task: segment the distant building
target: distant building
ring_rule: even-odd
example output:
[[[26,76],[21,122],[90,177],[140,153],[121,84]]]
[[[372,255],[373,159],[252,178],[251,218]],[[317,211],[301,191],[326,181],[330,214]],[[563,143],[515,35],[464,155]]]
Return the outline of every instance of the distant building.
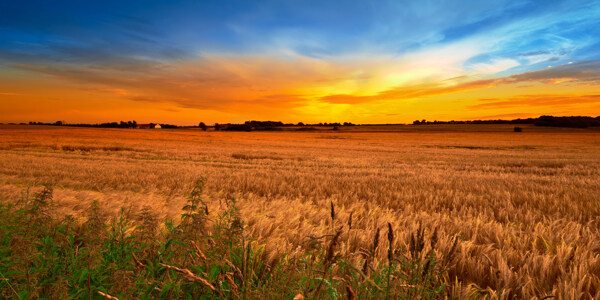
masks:
[[[162,127],[159,124],[155,124],[151,123],[149,124],[137,124],[137,127],[135,128],[142,129],[158,129]]]

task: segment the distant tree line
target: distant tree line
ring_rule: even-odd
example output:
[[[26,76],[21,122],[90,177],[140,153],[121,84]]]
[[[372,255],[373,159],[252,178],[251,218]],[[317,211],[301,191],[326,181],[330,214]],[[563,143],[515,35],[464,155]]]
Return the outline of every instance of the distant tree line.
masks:
[[[339,123],[326,123],[306,124],[302,122],[295,123],[284,123],[280,121],[257,121],[253,120],[251,121],[247,121],[242,124],[231,124],[233,123],[222,124],[216,123],[214,127],[216,131],[280,131],[287,127],[304,127],[298,130],[311,129],[315,129],[311,127],[323,126],[332,127],[337,130],[339,126],[355,126],[355,124],[349,122]],[[203,126],[198,126],[201,128]]]
[[[36,125],[59,126],[84,127],[103,128],[137,128],[143,124],[139,124],[134,120],[132,121],[127,121],[100,123],[95,124],[77,123],[70,123],[68,124],[61,121],[57,121],[52,123],[36,122],[29,122],[29,125]],[[144,127],[154,128],[156,125],[160,125],[162,129],[163,128],[178,128],[178,125],[166,124],[150,123],[145,125]]]
[[[160,128],[166,129],[175,128],[179,128],[180,126],[169,124],[158,124],[162,127]]]
[[[27,124],[32,125],[39,125],[56,126],[61,126],[63,125],[63,121],[50,122],[46,123],[42,122],[31,122],[31,121]],[[20,123],[21,125],[25,125],[24,123]]]
[[[532,124],[536,126],[564,127],[579,128],[596,127],[600,126],[600,116],[596,117],[582,116],[570,116],[558,117],[545,115],[537,118],[521,118],[510,120],[486,120],[448,121],[438,121],[416,120],[411,124],[416,125],[450,124]]]
[[[563,117],[545,116],[541,116],[533,123],[537,126],[565,127],[583,128],[592,127],[600,127],[600,115],[595,118],[591,117],[579,116]]]
[[[521,118],[510,120],[490,120],[440,121],[416,120],[411,124],[416,125],[449,124],[532,124],[536,126],[565,127],[577,128],[600,127],[600,116],[595,117],[583,116],[564,116],[558,117],[547,115],[536,118]],[[215,123],[213,127],[215,131],[276,131],[283,130],[284,127],[302,127],[297,130],[314,130],[314,127],[333,127],[334,130],[338,130],[340,126],[357,126],[349,122],[320,123],[308,124],[301,122],[295,123],[284,123],[280,121],[257,121],[253,120],[240,124],[234,124],[230,123],[224,124]],[[91,124],[67,124],[62,121],[51,122],[47,123],[43,122],[29,122],[29,125],[65,126],[84,127],[111,128],[154,128],[157,124],[162,128],[176,128],[197,127],[204,131],[208,130],[209,127],[203,122],[199,122],[198,126],[181,126],[159,123],[139,124],[134,120],[132,121],[126,121]],[[22,126],[26,123],[20,123]]]
[[[234,124],[230,123],[224,124],[215,123],[213,127],[217,131],[277,131],[282,130],[282,127],[304,127],[325,126],[337,128],[339,126],[355,126],[355,124],[349,122],[339,123],[327,123],[305,124],[303,122],[293,123],[284,123],[280,121],[257,121],[253,120],[240,124]],[[29,122],[29,125],[63,126],[82,127],[107,128],[155,128],[156,125],[160,125],[161,128],[180,128],[195,127],[197,126],[180,126],[169,124],[157,123],[139,124],[135,120],[131,121],[126,121],[91,124],[81,123],[70,123],[68,124],[62,121],[50,122]],[[199,122],[197,128],[199,128],[204,131],[207,131],[209,127],[203,122]],[[21,123],[21,125],[25,125],[27,123]],[[304,128],[308,130],[312,128]]]
[[[307,124],[305,126],[342,126],[356,126],[356,125],[350,122],[345,122],[341,123],[337,122],[333,123],[326,123],[327,122],[323,123]]]

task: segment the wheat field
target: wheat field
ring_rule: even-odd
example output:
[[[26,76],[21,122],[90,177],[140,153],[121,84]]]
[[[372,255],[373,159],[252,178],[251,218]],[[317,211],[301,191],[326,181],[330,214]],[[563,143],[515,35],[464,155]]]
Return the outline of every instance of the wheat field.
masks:
[[[177,219],[197,178],[207,179],[203,197],[212,211],[224,206],[223,199],[235,197],[249,233],[275,257],[280,253],[302,253],[309,245],[309,237],[327,234],[334,227],[345,225],[352,213],[353,238],[343,238],[338,251],[351,253],[370,243],[377,228],[385,229],[388,222],[396,228],[395,248],[409,248],[411,234],[421,225],[427,238],[437,229],[439,255],[451,251],[454,237],[458,238],[456,257],[448,275],[453,279],[452,294],[458,298],[541,298],[553,295],[559,299],[600,298],[600,132],[586,129],[560,129],[523,126],[525,132],[515,133],[509,125],[364,126],[302,132],[205,132],[195,129],[161,130],[104,129],[3,125],[0,129],[0,202],[13,201],[25,193],[51,185],[54,189],[54,209],[58,214],[84,218],[91,202],[97,200],[104,211],[116,215],[123,206],[139,212],[147,204],[163,219]],[[382,240],[375,260],[385,260],[388,241]],[[336,207],[335,224],[331,224],[330,203]]]

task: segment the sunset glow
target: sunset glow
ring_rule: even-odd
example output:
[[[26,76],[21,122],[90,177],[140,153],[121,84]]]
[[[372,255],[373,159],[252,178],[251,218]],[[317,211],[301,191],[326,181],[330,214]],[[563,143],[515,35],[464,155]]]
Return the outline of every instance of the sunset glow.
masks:
[[[544,114],[563,115],[600,115],[600,1],[515,1],[473,2],[455,1],[436,3],[418,1],[413,3],[360,1],[352,3],[297,1],[181,2],[99,2],[93,5],[83,1],[42,2],[4,1],[0,6],[0,122],[54,121],[79,122],[100,122],[126,120],[188,124],[258,120],[280,120],[286,122],[406,123],[418,119],[456,120],[531,117]]]

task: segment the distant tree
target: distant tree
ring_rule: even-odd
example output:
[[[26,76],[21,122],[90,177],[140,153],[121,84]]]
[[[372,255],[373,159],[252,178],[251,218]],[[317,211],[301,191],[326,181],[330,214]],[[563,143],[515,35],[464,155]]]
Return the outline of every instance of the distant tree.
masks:
[[[57,121],[56,120],[55,125],[59,126],[63,125],[63,122],[61,121]]]
[[[248,132],[253,130],[253,127],[248,123],[244,123],[246,124],[228,124],[220,129],[223,131],[246,131]]]
[[[200,128],[204,131],[208,130],[207,129],[207,127],[204,122],[200,122],[198,126]]]
[[[303,126],[306,125],[302,122],[299,122],[298,121],[297,126]]]
[[[247,121],[243,124],[252,127],[261,129],[264,128],[269,128],[280,127],[284,126],[284,123],[280,121],[256,121],[252,120],[254,121]]]
[[[215,123],[214,125],[215,131],[220,131],[221,129],[221,125],[219,123]]]
[[[415,122],[414,120],[412,124],[415,125],[419,125],[421,122],[419,120],[415,120]]]

